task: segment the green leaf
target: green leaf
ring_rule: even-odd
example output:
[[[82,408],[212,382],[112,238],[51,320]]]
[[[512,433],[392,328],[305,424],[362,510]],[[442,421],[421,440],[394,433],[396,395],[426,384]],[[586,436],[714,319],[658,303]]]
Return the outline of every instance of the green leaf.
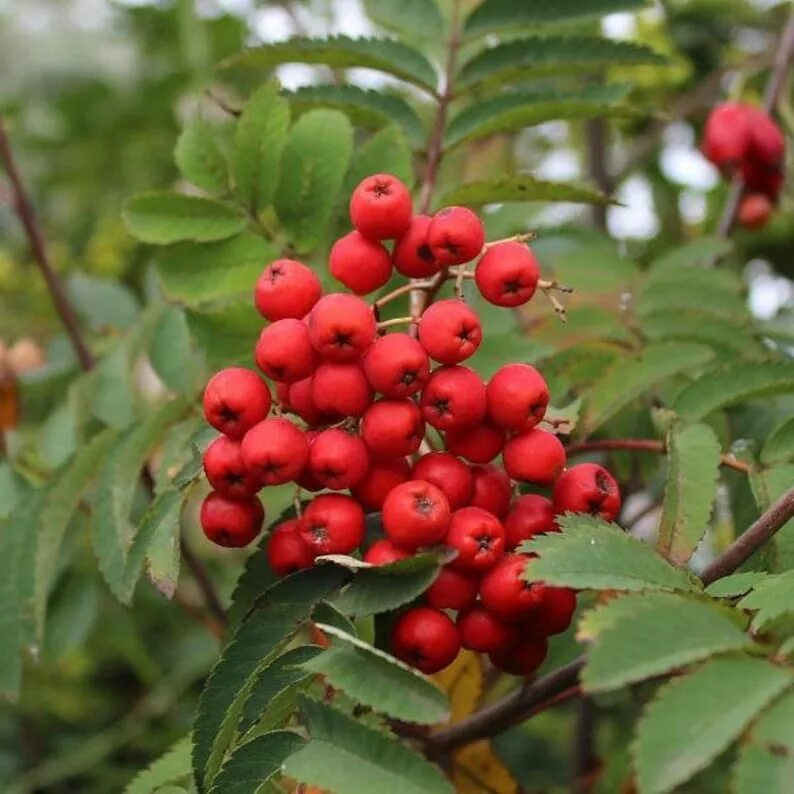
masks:
[[[721,289],[718,281],[696,276],[713,272],[690,268],[678,268],[679,277],[669,282],[665,281],[661,283],[659,279],[647,279],[638,293],[635,302],[635,311],[640,318],[661,311],[685,311],[696,312],[710,318],[721,319],[733,325],[747,324],[751,317],[744,297],[738,293]]]
[[[733,768],[733,785],[731,789],[736,794],[790,794],[791,782],[794,778],[794,753],[790,752],[781,753],[773,749],[749,744],[741,750],[737,761]]]
[[[677,246],[653,260],[649,268],[649,279],[659,278],[670,282],[677,277],[677,268],[687,268],[687,274],[695,278],[707,278],[713,283],[730,282],[737,285],[736,291],[741,291],[741,280],[735,272],[725,269],[704,268],[712,258],[726,256],[734,247],[734,241],[719,237],[700,237]],[[669,271],[672,275],[667,275]]]
[[[452,794],[453,788],[438,769],[394,739],[381,732],[368,728],[334,708],[304,697],[301,702],[301,715],[311,737],[309,742],[285,763],[285,774],[300,781],[348,794],[371,794],[376,791],[382,794]]]
[[[790,689],[767,709],[761,715],[752,727],[750,733],[752,742],[767,745],[771,748],[784,747],[794,752],[794,734],[791,729],[794,724],[794,690]]]
[[[761,632],[779,619],[794,614],[794,569],[775,576],[768,576],[753,587],[752,591],[738,602],[738,608],[757,612],[752,622],[752,631]]]
[[[198,363],[184,311],[176,306],[169,306],[159,319],[153,333],[148,353],[152,367],[168,388],[177,393],[190,395],[195,392],[198,378]]]
[[[765,465],[769,466],[794,460],[794,417],[790,417],[775,428],[764,444],[760,454],[760,461]]]
[[[274,83],[266,83],[253,93],[246,103],[237,123],[232,160],[232,169],[237,191],[251,213],[256,214],[271,204],[273,199],[280,174],[282,153],[286,144],[290,122],[290,109],[288,101],[279,95],[279,86]]]
[[[166,192],[152,192],[136,196],[128,200],[124,207],[123,216],[127,228],[131,235],[142,242],[158,245],[165,245],[183,241],[206,242],[222,240],[241,232],[246,226],[246,218],[230,205],[206,198]]]
[[[93,330],[106,331],[110,328],[126,329],[132,325],[140,314],[140,306],[137,298],[130,288],[118,281],[80,273],[74,273],[69,276],[67,284],[68,295],[74,307]]]
[[[190,737],[186,737],[176,742],[166,753],[137,775],[124,789],[124,794],[155,794],[165,785],[177,783],[190,775],[190,752],[191,746]]]
[[[660,526],[657,549],[674,564],[683,564],[690,558],[706,532],[717,490],[721,451],[719,442],[713,430],[706,424],[675,424],[667,437],[668,469],[664,500],[664,508]]]
[[[442,14],[436,0],[364,0],[364,7],[369,17],[379,25],[397,32],[429,39],[437,39],[442,35],[444,26]]]
[[[195,185],[210,193],[221,195],[227,192],[229,179],[227,163],[216,138],[215,132],[209,124],[199,117],[194,117],[187,122],[178,138],[174,154],[175,163],[184,177]]]
[[[0,462],[0,520],[6,518],[12,513],[16,506],[24,491],[23,482],[7,462]]]
[[[647,544],[630,535],[616,525],[588,515],[568,513],[560,521],[564,531],[536,537],[522,544],[518,551],[536,553],[539,557],[530,561],[524,574],[526,581],[542,580],[552,585],[579,588],[633,590],[671,590],[696,591],[698,586],[693,576],[685,570],[671,566]]]
[[[750,483],[753,495],[759,508],[765,511],[779,498],[791,488],[794,481],[794,464],[784,464],[766,469],[752,469],[750,475]],[[769,543],[761,551],[762,561],[774,571],[785,571],[794,568],[794,519],[790,519],[780,528]]]
[[[752,589],[757,584],[766,578],[768,574],[761,572],[743,572],[724,577],[714,582],[705,589],[705,593],[713,597],[719,598],[740,596]]]
[[[220,68],[252,68],[269,70],[286,63],[323,64],[333,68],[345,68],[362,67],[382,71],[430,91],[435,91],[437,79],[433,66],[421,52],[398,41],[384,38],[352,38],[345,36],[333,36],[326,39],[293,38],[286,41],[269,44],[249,50],[222,63]]]
[[[338,111],[319,109],[306,112],[294,125],[283,153],[281,179],[275,197],[276,211],[291,241],[299,252],[306,252],[313,248],[322,240],[334,207],[338,199],[344,176],[349,164],[353,146],[353,130],[346,116]]]
[[[388,126],[373,135],[364,145],[357,149],[350,168],[345,178],[345,194],[351,193],[362,179],[374,173],[390,173],[405,182],[409,187],[413,184],[414,176],[411,153],[405,138],[396,126]]]
[[[650,593],[625,596],[617,600],[622,602],[620,616],[597,635],[595,643],[591,646],[581,680],[585,689],[590,692],[609,691],[700,661],[719,653],[750,648],[753,644],[736,620],[735,612],[712,603],[668,593]]]
[[[640,793],[645,794],[665,794],[705,767],[732,743],[766,704],[791,683],[791,674],[760,659],[742,658],[712,660],[695,672],[677,679],[661,688],[639,723],[633,749]]]
[[[702,375],[679,393],[672,407],[683,418],[693,421],[698,420],[717,410],[748,401],[779,394],[794,392],[794,363],[752,363],[740,362]]]
[[[267,560],[264,550],[268,539],[266,534],[255,549],[248,557],[232,593],[228,616],[230,626],[233,630],[240,624],[253,605],[257,598],[276,582],[277,578]]]
[[[719,357],[740,355],[746,357],[760,356],[764,350],[761,341],[753,336],[754,330],[751,324],[738,324],[734,322],[737,318],[714,317],[699,310],[689,310],[673,306],[637,318],[637,326],[642,335],[648,340],[661,342],[681,340],[690,340],[708,345],[717,351]]]
[[[141,521],[136,539],[145,551],[146,568],[148,577],[159,591],[167,598],[173,598],[177,585],[181,561],[180,540],[180,520],[184,499],[183,494],[176,490],[167,490],[158,496]],[[132,574],[128,563],[128,576]],[[136,560],[132,563],[136,566],[140,563]]]
[[[446,696],[427,678],[390,655],[346,633],[326,624],[317,624],[332,640],[332,646],[303,665],[305,669],[323,675],[331,685],[346,692],[356,701],[394,718],[408,722],[432,725],[445,721],[449,718],[450,707]]]
[[[262,318],[255,309],[252,300],[244,303],[237,303],[215,309],[197,309],[189,310],[186,315],[191,333],[206,357],[208,365],[213,369],[231,366],[237,364],[250,367],[254,366],[253,355],[253,347],[263,324]]]

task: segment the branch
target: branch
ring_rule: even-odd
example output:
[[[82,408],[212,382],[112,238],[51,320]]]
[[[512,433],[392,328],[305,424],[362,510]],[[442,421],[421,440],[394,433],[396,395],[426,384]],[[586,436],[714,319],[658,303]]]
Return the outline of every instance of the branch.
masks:
[[[610,174],[609,163],[608,127],[605,118],[594,118],[587,121],[585,125],[585,140],[587,152],[587,160],[589,173],[594,183],[604,195],[612,195],[614,188],[614,181]],[[593,221],[596,227],[602,230],[607,230],[607,205],[593,205],[591,209]]]
[[[190,570],[203,596],[209,610],[221,627],[226,627],[228,623],[228,617],[203,561],[196,555],[184,537],[180,537],[180,546],[182,557]]]

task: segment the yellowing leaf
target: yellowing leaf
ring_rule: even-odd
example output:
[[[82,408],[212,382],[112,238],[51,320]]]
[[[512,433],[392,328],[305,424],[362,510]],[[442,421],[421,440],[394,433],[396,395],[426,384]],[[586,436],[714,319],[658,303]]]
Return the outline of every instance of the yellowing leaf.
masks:
[[[481,740],[463,748],[453,756],[451,775],[457,794],[515,794],[518,790],[518,785],[503,764],[494,754],[488,740]]]
[[[458,722],[475,711],[482,693],[483,679],[483,673],[479,655],[471,651],[462,651],[451,665],[431,677],[435,682],[446,693],[451,705],[451,722]]]

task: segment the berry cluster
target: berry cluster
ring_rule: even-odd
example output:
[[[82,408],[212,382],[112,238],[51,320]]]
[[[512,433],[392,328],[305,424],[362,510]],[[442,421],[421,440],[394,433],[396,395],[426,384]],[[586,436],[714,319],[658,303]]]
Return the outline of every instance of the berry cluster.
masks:
[[[314,271],[294,259],[271,262],[256,284],[255,306],[269,322],[255,346],[255,363],[276,386],[275,407],[267,383],[250,369],[228,368],[214,375],[205,389],[204,408],[208,422],[222,433],[207,449],[203,465],[213,489],[202,506],[201,522],[208,539],[225,546],[245,546],[257,536],[265,516],[256,492],[265,486],[294,482],[300,489],[318,494],[293,518],[273,528],[266,555],[278,576],[311,566],[319,555],[355,553],[365,542],[365,513],[381,512],[383,535],[364,550],[363,560],[376,566],[403,559],[422,549],[443,545],[457,553],[424,595],[424,604],[398,616],[391,636],[394,655],[430,674],[448,665],[463,647],[488,654],[497,668],[521,676],[532,672],[545,657],[547,637],[567,628],[577,603],[573,591],[522,580],[529,557],[515,550],[524,539],[556,529],[557,514],[582,511],[614,520],[621,506],[617,483],[605,469],[589,462],[567,468],[565,449],[556,434],[540,427],[550,399],[546,382],[533,366],[516,362],[500,368],[487,383],[463,362],[479,348],[483,332],[479,318],[460,296],[461,279],[472,276],[486,301],[509,308],[526,302],[543,283],[532,251],[515,239],[486,245],[481,220],[467,208],[449,207],[432,216],[413,215],[409,190],[392,175],[375,175],[364,180],[351,196],[350,213],[355,230],[335,242],[330,255],[331,273],[354,293],[323,293]],[[386,332],[396,321],[378,322],[379,308],[391,297],[415,289],[432,289],[451,276],[457,279],[456,297],[432,303],[414,320],[416,333]],[[384,286],[394,270],[416,280],[370,305],[360,296]],[[433,451],[425,438],[430,425],[443,441],[444,451]],[[518,492],[519,482],[550,494]],[[472,274],[465,271],[465,263],[480,256]],[[391,253],[382,243],[395,239]],[[492,463],[501,453],[503,466]]]
[[[779,197],[783,183],[785,143],[783,134],[777,124],[762,110],[747,104],[736,102],[726,102],[713,109],[706,122],[703,140],[703,154],[729,178],[740,176],[743,184],[743,193],[738,212],[738,219],[742,226],[755,229],[763,227],[767,222]]]

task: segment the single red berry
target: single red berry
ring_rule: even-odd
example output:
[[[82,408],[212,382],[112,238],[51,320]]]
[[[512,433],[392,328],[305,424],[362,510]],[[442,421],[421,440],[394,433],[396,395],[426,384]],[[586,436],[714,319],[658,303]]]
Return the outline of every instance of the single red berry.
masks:
[[[271,397],[267,384],[255,373],[244,368],[232,367],[220,371],[210,378],[204,391],[203,404],[205,417],[210,425],[231,438],[238,439],[242,438],[248,430],[267,416],[271,406]]]
[[[772,171],[782,171],[785,153],[785,138],[779,126],[762,109],[751,107],[749,111],[750,115],[749,134],[750,138],[748,156],[749,160]]]
[[[572,512],[579,513],[589,513],[609,521],[615,520],[620,512],[621,502],[619,487],[613,476],[603,467],[594,463],[581,463],[567,469],[559,477],[554,485],[553,496],[554,510],[558,513]]]
[[[289,397],[289,392],[292,384],[284,382],[276,382],[276,401],[281,408],[286,411],[292,411],[292,406]]]
[[[451,266],[465,263],[475,258],[482,250],[485,240],[485,235],[483,225],[476,213],[464,207],[453,206],[442,209],[433,216],[427,232],[427,241],[436,261],[443,266]]]
[[[717,106],[710,112],[705,125],[702,144],[702,150],[707,159],[723,171],[729,173],[735,170],[746,157],[750,147],[752,112],[752,108],[742,103],[728,102]]]
[[[409,399],[399,400],[383,399],[374,403],[364,415],[361,425],[361,431],[364,442],[374,458],[389,459],[415,454],[424,438],[425,426],[421,412],[416,404]]]
[[[409,557],[408,553],[396,547],[388,539],[382,539],[374,543],[366,552],[363,556],[363,561],[374,565],[385,565]]]
[[[392,255],[393,265],[400,274],[410,278],[426,278],[435,274],[440,270],[440,264],[436,262],[427,240],[427,234],[431,220],[431,216],[423,215],[414,215],[407,230],[396,242]]]
[[[434,581],[425,593],[425,599],[430,606],[440,609],[466,610],[476,602],[479,580],[475,576],[448,566],[444,566]]]
[[[519,631],[516,625],[500,621],[480,606],[476,606],[458,615],[456,622],[460,635],[462,647],[481,653],[488,653],[505,650],[517,644],[519,637]]]
[[[265,327],[261,332],[255,348],[255,358],[257,365],[265,375],[274,380],[282,382],[293,383],[306,378],[312,374],[318,362],[318,357],[310,341],[306,324],[301,320],[285,318]]]
[[[295,481],[300,488],[311,492],[318,492],[324,490],[325,485],[316,478],[312,472],[309,463],[311,455],[311,448],[314,441],[319,435],[321,431],[313,429],[307,429],[305,432],[306,439],[309,446],[309,458],[307,458],[307,464],[300,476]]]
[[[247,545],[255,539],[261,530],[264,519],[264,509],[259,499],[254,496],[242,499],[235,499],[214,491],[206,496],[200,509],[200,523],[206,537],[218,546],[239,548]]]
[[[352,194],[349,207],[351,221],[356,230],[365,237],[372,240],[394,239],[402,236],[409,229],[412,213],[412,201],[410,192],[404,183],[396,177],[389,174],[375,174],[364,179],[355,189]]]
[[[253,427],[244,437],[241,446],[242,459],[247,468],[265,485],[278,485],[294,480],[300,476],[307,462],[309,449],[305,433],[287,419],[280,417],[274,417],[263,421]]]
[[[240,442],[221,435],[209,445],[204,453],[203,464],[207,479],[212,487],[223,494],[232,498],[241,498],[250,497],[258,491],[260,486],[257,479],[247,468],[242,459]]]
[[[376,324],[372,307],[359,297],[341,293],[333,293],[320,298],[309,315],[308,326],[311,341],[314,347],[325,360],[340,362],[356,361],[374,340],[376,335]]]
[[[480,573],[492,567],[504,553],[504,529],[497,518],[480,507],[464,507],[452,513],[448,531],[444,543],[457,552],[457,557],[450,563],[453,567],[474,573]]]
[[[759,193],[751,193],[743,196],[740,203],[738,211],[738,223],[745,228],[752,229],[760,229],[768,223],[773,211],[773,205],[768,197]]]
[[[573,589],[562,587],[554,587],[543,584],[536,584],[539,594],[538,607],[532,612],[531,623],[534,633],[550,636],[564,632],[570,625],[576,609],[576,595]]]
[[[507,546],[511,550],[524,541],[530,539],[536,535],[557,530],[554,520],[554,509],[550,500],[538,494],[527,494],[519,497],[510,510],[504,522],[506,534]]]
[[[340,494],[320,494],[305,509],[301,520],[302,524],[301,536],[314,556],[330,554],[348,554],[355,550],[364,539],[365,527],[364,511],[352,497]]]
[[[434,485],[444,493],[449,503],[451,510],[456,510],[469,504],[473,491],[473,477],[469,467],[453,455],[445,452],[431,452],[420,457],[414,465],[411,475],[412,479],[425,481]]]
[[[784,178],[783,170],[757,164],[755,161],[744,161],[741,170],[745,195],[739,210],[741,214],[742,205],[752,196],[760,195],[768,200],[770,214],[773,206],[778,200],[783,186]],[[759,208],[767,206],[755,200],[748,206]]]
[[[320,297],[322,290],[319,278],[310,268],[298,261],[290,259],[278,259],[267,266],[257,281],[255,289],[255,304],[259,312],[271,322],[287,318],[303,318],[312,308]]]
[[[475,269],[475,281],[482,296],[491,303],[503,307],[514,307],[524,304],[533,297],[540,277],[539,265],[531,250],[526,245],[513,241],[495,244],[488,249],[478,262]]]
[[[387,397],[396,398],[409,397],[422,389],[429,377],[429,360],[426,352],[419,342],[405,333],[391,333],[378,338],[366,352],[361,361],[367,378],[373,389]]]
[[[311,551],[304,541],[301,535],[302,524],[299,519],[286,520],[274,528],[269,537],[266,549],[266,557],[272,569],[280,578],[300,570],[311,567],[314,561],[314,557]]]
[[[494,667],[509,674],[519,676],[528,676],[535,672],[546,658],[548,647],[546,638],[529,635],[521,639],[517,644],[510,648],[490,653],[489,658]]]
[[[507,622],[524,620],[536,609],[540,599],[540,591],[537,586],[523,579],[523,575],[530,557],[520,554],[506,554],[483,577],[480,583],[480,598],[484,606],[491,614]]]
[[[392,274],[392,262],[389,253],[384,246],[363,236],[358,231],[353,231],[337,240],[332,247],[329,256],[329,266],[332,276],[358,295],[365,295],[381,288],[388,282]]]
[[[395,622],[392,632],[392,652],[397,658],[427,674],[435,673],[447,667],[456,657],[460,650],[460,639],[458,630],[450,618],[441,611],[426,607],[417,607],[406,612]]]
[[[501,520],[505,517],[508,511],[512,494],[512,485],[509,478],[502,468],[491,464],[471,466],[473,486],[471,505],[481,508],[491,513]]]
[[[351,488],[363,479],[369,466],[369,458],[365,444],[359,436],[347,432],[339,428],[330,428],[320,432],[309,447],[308,468],[315,479],[329,489],[336,490]]]
[[[316,404],[313,398],[313,385],[314,377],[310,377],[290,385],[287,403],[289,410],[298,415],[307,425],[316,427],[331,423],[340,417],[336,414],[328,414],[322,411]]]
[[[383,505],[382,518],[385,534],[395,545],[408,551],[414,551],[421,547],[430,546],[440,543],[446,536],[450,520],[450,510],[448,501],[442,491],[429,483],[416,480],[409,480],[395,487],[387,496]]]
[[[549,391],[545,380],[535,368],[527,364],[515,363],[503,366],[494,374],[488,383],[486,393],[489,418],[497,425],[513,431],[524,431],[532,429],[543,419],[549,402]]]
[[[512,437],[504,444],[503,459],[505,470],[512,479],[543,485],[552,485],[565,466],[566,457],[563,445],[554,433],[535,428]]]
[[[409,479],[410,467],[405,458],[397,458],[393,460],[372,461],[368,470],[363,479],[351,489],[352,496],[369,511],[380,511],[390,490]]]
[[[428,423],[440,430],[449,430],[453,428],[467,427],[480,422],[485,417],[486,407],[486,387],[479,375],[468,367],[462,366],[445,366],[437,369],[432,373],[422,393],[421,402],[423,416]]]
[[[480,345],[482,338],[482,327],[477,314],[461,300],[453,298],[432,303],[423,313],[418,324],[418,336],[420,342],[431,358],[442,364],[458,364],[472,355]]]
[[[449,451],[462,457],[473,463],[487,463],[495,458],[502,450],[505,445],[505,430],[487,420],[481,423],[449,429],[444,435],[446,447]]]
[[[312,379],[311,395],[313,403],[322,413],[336,417],[361,417],[373,401],[373,392],[359,363],[341,363],[326,361],[318,366]]]

